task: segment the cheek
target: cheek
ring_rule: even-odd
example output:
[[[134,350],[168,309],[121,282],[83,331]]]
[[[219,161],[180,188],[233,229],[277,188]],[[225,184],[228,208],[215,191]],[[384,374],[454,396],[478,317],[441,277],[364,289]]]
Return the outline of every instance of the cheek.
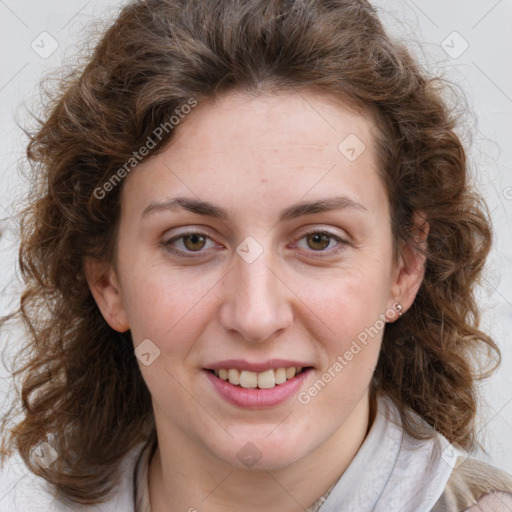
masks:
[[[205,307],[209,295],[216,285],[218,278],[214,273],[199,273],[191,268],[170,268],[164,264],[150,266],[145,269],[136,262],[130,262],[132,271],[128,274],[130,280],[122,285],[125,292],[125,302],[130,328],[134,341],[149,338],[163,348],[171,343],[178,343],[186,340],[195,329],[200,328],[196,318],[206,315]]]
[[[315,280],[316,286],[309,285],[307,281],[303,281],[299,296],[304,298],[304,317],[309,319],[308,330],[316,339],[316,344],[320,346],[323,353],[321,373],[318,377],[322,380],[316,387],[321,389],[324,384],[330,388],[324,395],[327,403],[331,400],[341,403],[355,399],[367,388],[378,360],[383,332],[385,328],[385,316],[388,293],[388,283],[382,272],[374,272],[368,267],[364,270],[346,270],[333,277],[326,284]]]
[[[389,292],[389,282],[383,272],[375,271],[369,267],[363,270],[359,269],[344,269],[339,272],[334,272],[319,279],[308,277],[297,284],[297,294],[311,311],[310,318],[318,320],[319,324],[323,325],[321,332],[337,337],[339,341],[357,337],[360,332],[377,324],[382,328],[381,318],[386,309]]]
[[[321,345],[324,356],[320,370],[311,384],[298,398],[300,403],[304,405],[314,403],[321,415],[332,416],[333,421],[343,421],[347,412],[358,403],[370,384],[379,356],[383,332],[385,328],[385,301],[371,285],[357,278],[333,280],[332,289],[312,296],[309,304],[311,323],[307,329],[316,335],[316,343]]]

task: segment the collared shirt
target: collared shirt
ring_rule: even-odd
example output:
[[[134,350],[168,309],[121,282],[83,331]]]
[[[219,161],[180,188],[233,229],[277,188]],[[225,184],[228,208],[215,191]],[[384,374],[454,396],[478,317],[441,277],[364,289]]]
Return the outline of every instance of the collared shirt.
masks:
[[[466,459],[466,455],[452,445],[440,434],[433,431],[434,436],[426,440],[417,440],[403,430],[397,408],[388,397],[377,395],[375,417],[369,432],[354,458],[338,480],[308,508],[306,512],[448,512],[477,511],[512,512],[512,476],[475,459]],[[118,483],[104,503],[88,507],[79,507],[80,512],[151,512],[148,481],[149,462],[156,446],[154,440],[150,439],[131,450],[122,462]],[[46,481],[27,472],[22,462],[9,461],[0,472],[0,512],[72,512],[78,508],[61,503],[56,499]]]
[[[374,421],[368,434],[354,458],[339,480],[333,483],[328,491],[306,510],[306,512],[353,512],[378,511],[387,512],[394,511],[407,512],[430,511],[442,494],[460,453],[455,447],[451,447],[447,440],[439,433],[432,439],[421,441],[412,438],[402,430],[398,411],[390,399],[382,395],[378,395],[376,401],[376,412]],[[156,446],[154,442],[150,442],[144,449],[136,467],[136,512],[151,512],[148,488],[148,465]]]

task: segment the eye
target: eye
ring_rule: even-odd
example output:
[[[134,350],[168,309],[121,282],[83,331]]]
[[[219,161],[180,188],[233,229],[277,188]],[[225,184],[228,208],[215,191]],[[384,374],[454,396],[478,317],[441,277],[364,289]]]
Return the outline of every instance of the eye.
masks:
[[[192,231],[181,234],[163,242],[162,244],[166,249],[175,254],[182,256],[196,256],[192,253],[199,253],[200,256],[205,252],[204,248],[208,249],[217,246],[206,233],[196,231]],[[208,247],[208,241],[212,244]]]
[[[332,255],[337,253],[343,249],[347,242],[338,236],[326,231],[318,230],[307,233],[300,238],[296,244],[297,247],[304,248],[310,252],[325,253]],[[306,246],[300,243],[304,240]],[[321,257],[323,254],[317,255]]]

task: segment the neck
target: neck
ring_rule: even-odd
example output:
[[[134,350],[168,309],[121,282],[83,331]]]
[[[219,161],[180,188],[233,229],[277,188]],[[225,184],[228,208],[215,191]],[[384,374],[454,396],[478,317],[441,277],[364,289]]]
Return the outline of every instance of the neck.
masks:
[[[292,512],[303,512],[330,488],[342,475],[356,454],[370,429],[375,413],[373,405],[371,411],[369,398],[366,393],[343,424],[327,439],[304,457],[286,466],[270,470],[237,468],[225,463],[181,430],[159,421],[156,413],[158,445],[149,466],[149,492],[153,512],[203,511],[208,512],[233,512],[241,510],[249,512],[265,510],[269,512],[286,510]]]

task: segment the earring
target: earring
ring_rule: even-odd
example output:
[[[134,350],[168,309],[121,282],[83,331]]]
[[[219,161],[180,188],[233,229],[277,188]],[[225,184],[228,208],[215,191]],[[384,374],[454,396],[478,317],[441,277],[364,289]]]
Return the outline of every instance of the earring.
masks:
[[[402,315],[403,306],[398,302],[393,305],[394,309],[398,312],[398,316],[401,317]]]

